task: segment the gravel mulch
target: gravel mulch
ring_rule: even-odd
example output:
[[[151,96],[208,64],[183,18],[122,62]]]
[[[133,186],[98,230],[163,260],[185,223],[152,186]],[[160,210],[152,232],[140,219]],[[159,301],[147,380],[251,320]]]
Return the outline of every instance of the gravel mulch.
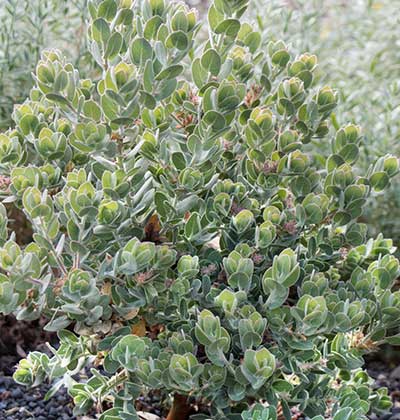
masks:
[[[371,420],[400,420],[400,365],[396,366],[391,366],[380,360],[372,360],[368,362],[367,366],[369,374],[375,379],[377,387],[387,387],[392,398],[393,404],[392,413],[379,417],[375,416],[371,416]]]
[[[72,420],[77,418],[72,415],[72,408],[71,399],[68,395],[65,389],[59,391],[59,393],[48,401],[44,401],[45,394],[50,389],[50,385],[46,384],[36,388],[30,389],[20,386],[13,381],[12,377],[0,374],[0,420]]]

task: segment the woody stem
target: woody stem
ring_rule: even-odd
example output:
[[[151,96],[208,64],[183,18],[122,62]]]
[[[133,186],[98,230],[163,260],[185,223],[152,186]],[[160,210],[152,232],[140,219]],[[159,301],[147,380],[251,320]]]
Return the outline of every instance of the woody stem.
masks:
[[[168,415],[167,420],[184,420],[188,419],[191,409],[187,396],[186,396],[179,394],[175,394],[174,397],[173,403]]]

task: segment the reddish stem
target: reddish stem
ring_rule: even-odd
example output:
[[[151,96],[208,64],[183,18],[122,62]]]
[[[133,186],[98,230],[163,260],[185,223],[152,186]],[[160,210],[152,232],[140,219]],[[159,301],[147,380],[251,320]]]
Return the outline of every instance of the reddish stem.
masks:
[[[186,396],[179,394],[175,394],[172,407],[171,408],[168,415],[167,420],[187,420],[191,411],[191,407]]]

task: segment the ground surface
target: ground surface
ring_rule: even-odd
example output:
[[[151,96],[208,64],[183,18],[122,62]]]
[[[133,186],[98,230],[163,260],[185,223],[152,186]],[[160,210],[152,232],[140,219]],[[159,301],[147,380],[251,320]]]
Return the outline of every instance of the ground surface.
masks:
[[[376,385],[379,387],[387,387],[392,398],[393,402],[393,406],[392,413],[385,416],[381,416],[379,420],[400,420],[400,365],[396,366],[394,365],[388,364],[381,360],[375,360],[373,361],[369,361],[367,366],[369,373],[376,381]],[[373,417],[373,419],[377,419],[377,417]]]
[[[65,391],[61,390],[55,397],[48,401],[44,401],[44,396],[49,389],[49,385],[44,385],[38,388],[27,390],[23,387],[16,385],[11,377],[0,374],[0,420],[70,420],[75,418],[72,414],[72,408],[70,398]]]

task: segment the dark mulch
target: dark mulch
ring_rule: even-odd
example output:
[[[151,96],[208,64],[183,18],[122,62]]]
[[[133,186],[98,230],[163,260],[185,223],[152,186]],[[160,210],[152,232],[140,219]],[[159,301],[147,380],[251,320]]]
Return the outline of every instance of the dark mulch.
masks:
[[[71,399],[65,390],[60,390],[58,394],[48,401],[44,401],[45,395],[50,388],[51,384],[44,384],[39,387],[28,389],[15,383],[12,379],[12,375],[19,360],[32,350],[47,351],[46,342],[56,343],[56,335],[42,331],[45,321],[41,320],[29,322],[17,321],[12,316],[0,317],[0,420],[73,420]]]
[[[45,394],[50,389],[50,385],[44,384],[36,388],[30,389],[17,385],[10,376],[5,376],[0,373],[0,420],[73,420],[71,399],[67,394],[66,390],[60,390],[59,393],[48,401],[44,401]]]
[[[57,343],[57,334],[45,332],[43,328],[47,320],[42,319],[30,322],[24,321],[18,321],[12,316],[7,316],[5,317],[0,317],[0,372],[9,370],[11,368],[6,358],[13,357],[17,357],[16,361],[27,356],[26,355],[29,351],[38,350],[44,350],[47,342],[54,344]]]
[[[400,420],[400,365],[386,360],[374,359],[376,360],[368,360],[367,364],[368,372],[375,379],[376,387],[387,387],[392,398],[393,404],[392,413],[379,417],[375,416],[371,416],[371,419],[390,420]]]

